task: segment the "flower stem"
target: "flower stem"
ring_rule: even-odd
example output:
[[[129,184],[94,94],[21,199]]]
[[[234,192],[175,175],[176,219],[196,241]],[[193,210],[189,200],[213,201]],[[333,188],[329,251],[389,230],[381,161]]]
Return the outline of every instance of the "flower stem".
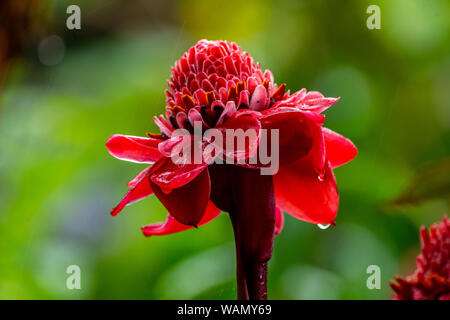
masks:
[[[260,170],[240,167],[232,165],[211,165],[209,169],[211,181],[213,181],[211,193],[211,198],[215,205],[222,210],[228,212],[234,229],[236,248],[236,259],[237,295],[238,300],[260,300],[267,299],[267,263],[272,254],[275,225],[275,201],[272,176],[262,175]]]
[[[275,204],[272,177],[261,175],[259,170],[235,167],[233,171],[233,180],[235,184],[233,190],[234,208],[230,211],[230,215],[234,229],[236,245],[238,291],[238,299],[264,300],[267,299],[267,262],[271,257],[272,253],[275,223]]]
[[[240,300],[249,300],[249,295],[248,293],[246,277],[243,263],[242,262],[241,251],[238,245],[239,242],[237,238],[235,219],[231,218],[234,230],[235,230],[236,257],[236,268],[237,290],[237,299]],[[233,217],[233,215],[230,215],[230,217]]]

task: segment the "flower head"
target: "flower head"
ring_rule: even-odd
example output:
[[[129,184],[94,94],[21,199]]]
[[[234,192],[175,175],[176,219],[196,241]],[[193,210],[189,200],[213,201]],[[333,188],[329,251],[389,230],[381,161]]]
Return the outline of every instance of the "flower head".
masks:
[[[334,223],[338,206],[338,196],[335,179],[332,169],[351,160],[356,156],[357,150],[351,141],[322,126],[326,117],[320,113],[336,102],[339,98],[327,98],[318,92],[302,90],[291,94],[285,84],[277,85],[271,72],[267,70],[263,72],[247,52],[243,52],[236,43],[201,40],[191,48],[176,62],[168,85],[165,114],[153,118],[160,130],[159,134],[148,134],[149,138],[132,136],[114,135],[106,142],[107,150],[118,159],[151,164],[128,183],[129,191],[111,213],[115,215],[127,205],[154,193],[169,212],[166,222],[143,226],[142,231],[146,236],[170,234],[211,222],[222,210],[230,214],[235,233],[237,257],[238,298],[265,299],[265,282],[267,263],[272,254],[273,237],[281,231],[283,224],[283,211],[305,221],[318,224]]]
[[[225,41],[201,40],[179,59],[171,69],[172,75],[168,85],[165,114],[153,118],[160,129],[160,134],[149,134],[149,138],[131,136],[113,135],[106,143],[109,152],[119,159],[144,163],[155,163],[150,167],[146,168],[128,183],[129,191],[111,214],[116,215],[126,205],[154,193],[170,211],[166,223],[147,226],[143,228],[144,235],[164,234],[179,231],[205,223],[217,216],[218,210],[209,200],[212,182],[207,168],[210,163],[206,162],[195,164],[174,163],[170,160],[174,146],[181,142],[179,136],[173,138],[173,132],[180,128],[192,133],[195,123],[201,123],[202,129],[215,128],[223,130],[234,128],[252,129],[259,133],[240,150],[231,150],[225,156],[229,158],[249,158],[254,154],[261,140],[259,132],[262,128],[280,130],[279,150],[281,167],[277,174],[273,176],[277,207],[302,220],[314,223],[333,223],[337,212],[338,202],[335,180],[332,169],[353,159],[357,152],[355,147],[349,140],[322,126],[326,117],[320,113],[336,102],[339,98],[327,98],[318,92],[302,90],[291,94],[284,84],[277,86],[270,70],[262,71],[260,65],[255,63],[251,56],[236,44]],[[190,187],[182,188],[190,183]]]
[[[450,300],[450,220],[444,217],[442,222],[432,225],[429,232],[422,226],[420,230],[420,234],[422,246],[420,255],[417,258],[417,269],[413,274],[405,278],[395,277],[396,283],[391,283],[391,287],[395,292],[394,299],[399,300],[428,300],[433,299]]]

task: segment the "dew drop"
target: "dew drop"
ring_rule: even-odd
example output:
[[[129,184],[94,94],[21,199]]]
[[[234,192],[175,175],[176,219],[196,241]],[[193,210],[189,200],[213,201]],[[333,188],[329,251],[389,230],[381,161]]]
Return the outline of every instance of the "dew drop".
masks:
[[[318,180],[322,182],[325,181],[326,176],[325,174],[325,170],[323,169],[317,169],[316,171],[318,175]]]
[[[317,224],[317,225],[320,229],[324,230],[330,227],[331,224]]]

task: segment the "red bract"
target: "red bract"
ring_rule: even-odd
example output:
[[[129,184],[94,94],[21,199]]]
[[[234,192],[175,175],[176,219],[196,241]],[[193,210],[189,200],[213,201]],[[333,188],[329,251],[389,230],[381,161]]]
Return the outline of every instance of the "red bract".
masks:
[[[437,223],[430,227],[429,234],[423,225],[420,230],[421,241],[422,243],[421,253],[417,258],[417,269],[413,274],[405,278],[395,277],[396,283],[391,283],[391,287],[395,292],[393,299],[400,300],[450,300],[450,220],[444,217],[442,223]]]
[[[299,219],[316,224],[334,223],[338,207],[338,195],[335,178],[332,169],[353,159],[358,152],[351,141],[332,131],[323,127],[325,116],[320,113],[336,102],[340,98],[326,98],[320,92],[301,90],[291,95],[285,84],[278,86],[269,70],[263,72],[258,64],[234,42],[201,40],[191,48],[175,63],[166,93],[166,113],[153,119],[160,129],[160,134],[148,134],[149,138],[114,135],[107,141],[106,146],[111,154],[119,159],[153,164],[128,183],[129,191],[111,213],[115,216],[124,206],[154,193],[169,211],[166,222],[142,227],[145,236],[170,234],[204,224],[212,220],[223,210],[230,214],[235,232],[238,255],[238,279],[241,287],[239,298],[264,298],[263,289],[251,285],[259,280],[253,277],[255,272],[260,274],[265,267],[260,267],[271,257],[273,236],[281,231],[284,211]],[[229,129],[255,132],[246,143],[231,150],[223,149],[216,156],[197,162],[185,158],[175,163],[172,157],[179,152],[179,148],[188,142],[203,151],[214,143],[203,132],[212,127],[222,132],[226,141]],[[261,175],[257,169],[264,167],[261,162],[250,163],[249,159],[255,158],[263,142],[267,143],[262,134],[263,129],[269,130],[279,129],[279,171],[272,176]],[[212,164],[215,157],[235,160],[234,164]],[[201,129],[200,140],[194,128],[200,124]],[[182,128],[186,134],[180,136],[174,132]]]

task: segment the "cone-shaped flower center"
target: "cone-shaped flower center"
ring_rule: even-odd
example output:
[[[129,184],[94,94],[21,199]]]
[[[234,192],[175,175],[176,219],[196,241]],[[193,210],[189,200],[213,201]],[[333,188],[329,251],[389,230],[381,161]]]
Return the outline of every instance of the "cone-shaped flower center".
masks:
[[[171,131],[180,128],[192,131],[194,122],[199,120],[206,129],[219,125],[229,118],[239,109],[248,109],[259,111],[266,109],[285,97],[285,85],[278,87],[273,81],[273,74],[268,69],[263,73],[260,67],[247,52],[243,52],[237,44],[224,41],[215,41],[201,40],[187,51],[175,64],[171,69],[172,73],[166,92],[166,117],[155,117],[155,121],[160,128],[163,136],[170,136]]]
[[[443,221],[432,225],[429,232],[422,226],[420,233],[422,245],[421,252],[417,259],[417,269],[413,274],[405,278],[395,277],[396,283],[391,282],[391,286],[395,292],[394,299],[405,300],[413,299],[414,300],[427,300],[431,299],[450,300],[450,220],[444,216]]]

